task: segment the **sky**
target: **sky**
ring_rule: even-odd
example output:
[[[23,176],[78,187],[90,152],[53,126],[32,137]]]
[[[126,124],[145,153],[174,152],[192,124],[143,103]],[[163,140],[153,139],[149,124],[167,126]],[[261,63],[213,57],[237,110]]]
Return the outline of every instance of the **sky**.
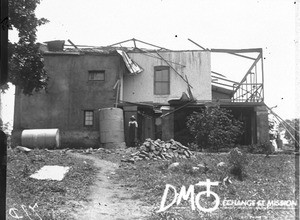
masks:
[[[37,18],[46,17],[50,22],[38,28],[37,37],[38,43],[53,40],[69,40],[78,45],[104,46],[134,38],[170,49],[179,50],[200,49],[186,39],[189,38],[206,48],[232,49],[253,48],[262,48],[264,56],[265,88],[265,102],[269,107],[278,106],[273,110],[284,119],[296,117],[295,108],[296,97],[295,92],[295,51],[296,33],[295,29],[296,17],[295,12],[296,5],[294,0],[166,0],[85,0],[41,0],[41,4],[36,9]],[[224,74],[229,79],[241,80],[251,64],[245,63],[243,59],[234,61],[231,57],[216,57],[212,54],[212,70]],[[9,39],[16,39],[16,33],[10,32]],[[132,45],[121,44],[125,46],[134,46]]]

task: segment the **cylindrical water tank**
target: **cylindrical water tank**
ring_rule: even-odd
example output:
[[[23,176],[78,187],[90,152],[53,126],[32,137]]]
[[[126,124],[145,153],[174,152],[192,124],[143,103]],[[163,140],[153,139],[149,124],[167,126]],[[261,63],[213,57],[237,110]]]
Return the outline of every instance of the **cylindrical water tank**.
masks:
[[[124,129],[123,114],[123,110],[119,108],[104,108],[99,110],[99,114],[100,132],[100,141],[102,144],[113,143],[120,143],[124,142]]]
[[[21,140],[22,146],[34,148],[58,148],[60,145],[60,140],[59,129],[27,129],[22,131]]]

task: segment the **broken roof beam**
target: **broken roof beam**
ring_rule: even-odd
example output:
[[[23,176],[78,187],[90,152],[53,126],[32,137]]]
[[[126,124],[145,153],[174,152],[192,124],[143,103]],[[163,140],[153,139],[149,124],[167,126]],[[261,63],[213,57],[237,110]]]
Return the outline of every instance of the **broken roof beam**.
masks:
[[[208,50],[206,49],[197,43],[192,40],[188,38],[189,41],[193,43],[199,47],[204,50]]]
[[[239,54],[236,53],[245,53],[244,51],[242,52],[232,52],[220,51],[223,50],[228,50],[226,49],[211,49],[212,52],[223,52],[231,54],[237,56],[253,60],[255,60],[255,58]],[[206,51],[207,50],[209,49],[206,49],[202,46],[192,40],[188,38],[188,40],[196,45],[202,49]],[[260,51],[256,51],[254,52],[258,52]],[[232,51],[231,48],[230,51]],[[248,49],[247,49],[245,50],[250,50]],[[239,49],[238,51],[240,51]]]
[[[210,72],[219,76],[221,76],[225,78],[226,78],[226,76],[222,74],[218,73],[214,71],[212,71]]]
[[[123,100],[119,100],[120,103],[129,104],[131,105],[144,106],[153,108],[154,106],[155,105],[143,102],[131,102]]]
[[[106,47],[110,47],[118,45],[122,43],[125,43],[133,40],[135,38],[123,41],[109,45]]]
[[[118,45],[122,43],[127,43],[125,42],[133,41],[134,45],[134,48],[137,48],[136,43],[137,42],[138,42],[154,47],[165,50],[170,50],[163,47],[162,47],[152,44],[133,38],[131,39],[127,40],[112,44],[107,46],[108,47],[110,47]]]
[[[229,87],[232,88],[232,85],[224,84],[225,83],[214,82],[214,81],[211,83],[216,84]]]
[[[81,47],[94,48],[99,48],[102,46],[98,46],[84,45],[76,45],[77,47]],[[69,47],[74,45],[71,44],[66,44],[63,46],[68,46]]]
[[[162,118],[174,113],[177,111],[186,107],[194,102],[194,100],[192,100],[183,105],[167,113],[160,116]]]
[[[192,93],[190,88],[190,84],[189,84],[187,76],[185,74],[185,78],[188,84],[187,89],[191,100],[195,100]]]
[[[231,51],[229,54],[241,57],[253,60],[255,60],[255,58],[243,55],[235,53],[231,53]]]
[[[68,41],[75,49],[79,49],[78,48],[69,38]]]
[[[252,69],[253,69],[262,57],[262,55],[260,52],[258,56],[249,69],[246,73],[242,80],[241,81],[238,85],[235,90],[235,92],[239,89],[241,85],[246,79],[249,74],[251,74]]]
[[[121,56],[127,68],[130,73],[135,75],[141,73],[143,70],[136,62],[129,57],[127,53],[122,50],[118,50],[117,48],[117,53]]]
[[[172,67],[170,68],[176,72],[174,73],[176,73],[186,82],[189,87],[193,88],[186,79],[184,79],[182,75],[171,65],[167,62],[169,61],[166,61],[156,50],[156,54],[170,67]]]
[[[211,49],[211,52],[229,53],[254,53],[252,52],[262,53],[262,48],[252,48],[248,49]]]
[[[155,45],[142,41],[134,38],[132,40],[142,43],[148,45],[155,47],[160,49],[169,50],[169,49]]]
[[[235,84],[239,84],[239,83],[228,79],[220,78],[222,77],[212,76],[214,78],[226,81],[226,82],[230,82]]]
[[[249,53],[250,51],[253,52],[260,52],[258,51],[259,49],[260,48],[256,49],[248,49],[234,50],[235,51],[237,52],[232,52],[233,50],[231,49],[211,49],[211,52],[215,52],[226,53],[237,56],[253,60],[255,60],[255,58],[239,54],[237,53]],[[252,51],[253,50],[255,51]]]

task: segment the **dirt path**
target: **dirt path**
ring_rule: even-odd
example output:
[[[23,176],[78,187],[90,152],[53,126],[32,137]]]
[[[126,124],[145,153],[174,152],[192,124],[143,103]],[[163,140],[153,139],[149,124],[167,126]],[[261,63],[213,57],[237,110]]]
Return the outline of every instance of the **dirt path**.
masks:
[[[147,207],[143,207],[139,201],[133,200],[130,191],[123,187],[119,184],[114,183],[110,178],[111,174],[112,176],[119,165],[108,161],[102,160],[89,155],[75,154],[74,153],[72,155],[85,159],[90,159],[94,161],[94,165],[101,169],[97,174],[94,184],[90,189],[90,193],[88,196],[88,203],[80,204],[84,206],[79,209],[77,214],[74,214],[75,219],[81,220],[103,220],[101,219],[110,220],[145,219],[145,216],[150,215],[150,209]]]

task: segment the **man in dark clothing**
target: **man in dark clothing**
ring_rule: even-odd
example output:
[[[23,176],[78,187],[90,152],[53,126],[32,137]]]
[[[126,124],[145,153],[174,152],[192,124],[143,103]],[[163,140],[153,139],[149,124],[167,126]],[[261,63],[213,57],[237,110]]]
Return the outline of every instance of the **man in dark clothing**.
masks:
[[[135,147],[137,140],[137,132],[138,124],[135,118],[135,116],[131,116],[129,123],[129,137],[128,141],[129,143],[129,147]]]

